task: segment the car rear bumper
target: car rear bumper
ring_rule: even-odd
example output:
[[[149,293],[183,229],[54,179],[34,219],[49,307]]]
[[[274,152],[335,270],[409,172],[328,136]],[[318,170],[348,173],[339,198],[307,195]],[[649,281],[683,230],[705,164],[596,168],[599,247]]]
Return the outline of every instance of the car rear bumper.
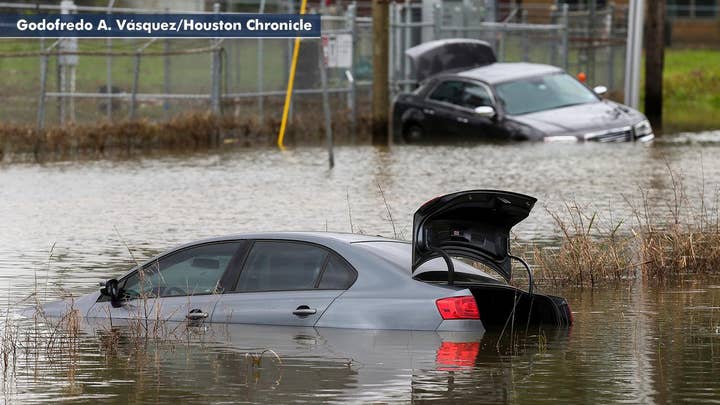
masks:
[[[442,331],[455,332],[453,331],[466,332],[472,332],[483,333],[485,332],[485,328],[481,320],[473,320],[443,320],[440,324],[436,330],[440,332]]]

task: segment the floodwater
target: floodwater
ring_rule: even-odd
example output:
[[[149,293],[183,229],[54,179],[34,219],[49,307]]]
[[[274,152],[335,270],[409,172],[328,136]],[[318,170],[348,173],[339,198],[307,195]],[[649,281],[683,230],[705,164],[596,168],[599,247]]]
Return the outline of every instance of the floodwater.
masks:
[[[546,210],[559,211],[565,201],[573,201],[611,222],[634,220],[628,201],[638,201],[641,189],[651,192],[650,206],[665,214],[673,194],[669,166],[682,181],[689,203],[698,203],[703,194],[710,201],[720,185],[720,132],[671,137],[653,144],[531,144],[379,148],[345,147],[335,149],[336,168],[329,170],[324,149],[250,150],[129,160],[2,165],[0,173],[0,306],[13,309],[35,289],[43,301],[64,293],[81,294],[95,290],[98,281],[119,276],[134,263],[129,251],[140,260],[173,246],[199,238],[248,231],[277,230],[331,230],[408,237],[414,210],[433,196],[463,189],[498,188],[534,195],[540,200],[530,217],[514,230],[519,243],[554,242],[558,231]],[[401,402],[435,400],[474,402],[626,402],[635,403],[720,403],[720,281],[711,278],[662,287],[637,285],[593,290],[552,290],[569,298],[576,322],[570,330],[515,331],[511,334],[475,336],[421,332],[358,331],[215,325],[206,329],[178,325],[163,339],[139,343],[102,325],[82,325],[79,337],[62,342],[51,336],[28,338],[33,322],[8,317],[1,332],[18,331],[24,341],[3,339],[3,355],[12,341],[15,355],[0,359],[3,370],[2,399],[8,402],[40,402],[62,399],[93,402],[101,398],[121,402],[347,402]]]

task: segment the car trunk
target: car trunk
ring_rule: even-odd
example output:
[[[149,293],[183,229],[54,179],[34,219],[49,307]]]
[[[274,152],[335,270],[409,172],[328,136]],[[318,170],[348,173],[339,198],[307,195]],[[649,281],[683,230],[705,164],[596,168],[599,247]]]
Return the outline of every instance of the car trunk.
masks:
[[[409,60],[412,72],[412,76],[417,82],[421,82],[427,78],[442,72],[473,68],[495,63],[497,59],[491,47],[487,42],[471,39],[444,39],[424,43],[408,49],[405,53]]]
[[[509,235],[512,228],[528,216],[536,201],[533,197],[512,192],[496,190],[469,190],[441,196],[427,202],[416,211],[413,218],[412,271],[415,277],[422,279],[422,274],[415,274],[421,265],[436,258],[443,258],[447,266],[447,284],[462,288],[468,288],[476,300],[481,319],[486,327],[503,326],[510,319],[519,324],[551,324],[559,326],[566,326],[572,324],[572,316],[566,300],[562,298],[534,293],[532,273],[527,263],[520,258],[511,255]],[[478,282],[469,279],[460,272],[456,275],[452,257],[466,258],[481,264],[501,275],[509,284],[512,280],[512,260],[522,263],[528,272],[529,280],[528,293],[510,285]],[[436,277],[433,282],[443,281]]]
[[[536,325],[540,324],[560,326],[568,326],[572,322],[570,309],[565,299],[541,294],[531,294],[510,286],[496,285],[479,285],[469,287],[476,301],[480,314],[480,318],[487,329],[491,330],[503,327],[509,320],[517,325]]]

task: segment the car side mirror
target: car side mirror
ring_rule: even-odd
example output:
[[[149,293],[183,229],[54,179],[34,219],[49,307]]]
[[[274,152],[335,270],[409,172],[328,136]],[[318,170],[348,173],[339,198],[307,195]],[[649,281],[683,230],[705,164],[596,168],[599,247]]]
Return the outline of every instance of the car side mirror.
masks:
[[[475,114],[476,114],[481,117],[490,118],[491,118],[495,117],[496,113],[495,109],[491,106],[479,106],[474,109]]]
[[[601,96],[607,93],[608,92],[608,88],[605,86],[600,85],[593,88],[594,93],[595,93],[600,96]]]
[[[104,283],[104,287],[99,290],[101,294],[109,297],[114,308],[115,307],[119,307],[121,298],[120,294],[120,290],[119,283],[117,279],[110,279]]]

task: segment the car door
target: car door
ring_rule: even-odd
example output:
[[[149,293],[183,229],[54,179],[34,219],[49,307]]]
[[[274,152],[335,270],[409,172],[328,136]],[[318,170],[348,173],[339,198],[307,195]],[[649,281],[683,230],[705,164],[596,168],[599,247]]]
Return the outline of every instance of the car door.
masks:
[[[254,242],[241,270],[233,291],[226,292],[219,301],[213,314],[212,321],[217,322],[301,326],[313,326],[337,296],[343,293],[356,279],[356,271],[337,254],[322,246],[304,242],[275,240],[259,240]]]
[[[439,82],[434,89],[429,92],[423,111],[431,124],[428,127],[428,134],[433,137],[441,140],[455,137],[459,134],[460,124],[458,108],[460,107],[462,92],[466,82],[459,80],[452,79]]]
[[[188,319],[209,319],[221,295],[223,277],[231,272],[246,243],[242,241],[231,241],[198,245],[178,250],[147,264],[119,281],[122,301],[114,306],[107,297],[102,297],[90,310],[87,316],[117,319],[145,319],[161,321],[182,321]]]
[[[455,118],[458,135],[470,140],[497,137],[501,133],[494,117],[488,117],[477,114],[474,110],[478,107],[484,106],[496,108],[493,95],[489,87],[479,82],[472,81],[464,82],[462,89],[459,103],[461,108],[458,108]]]

